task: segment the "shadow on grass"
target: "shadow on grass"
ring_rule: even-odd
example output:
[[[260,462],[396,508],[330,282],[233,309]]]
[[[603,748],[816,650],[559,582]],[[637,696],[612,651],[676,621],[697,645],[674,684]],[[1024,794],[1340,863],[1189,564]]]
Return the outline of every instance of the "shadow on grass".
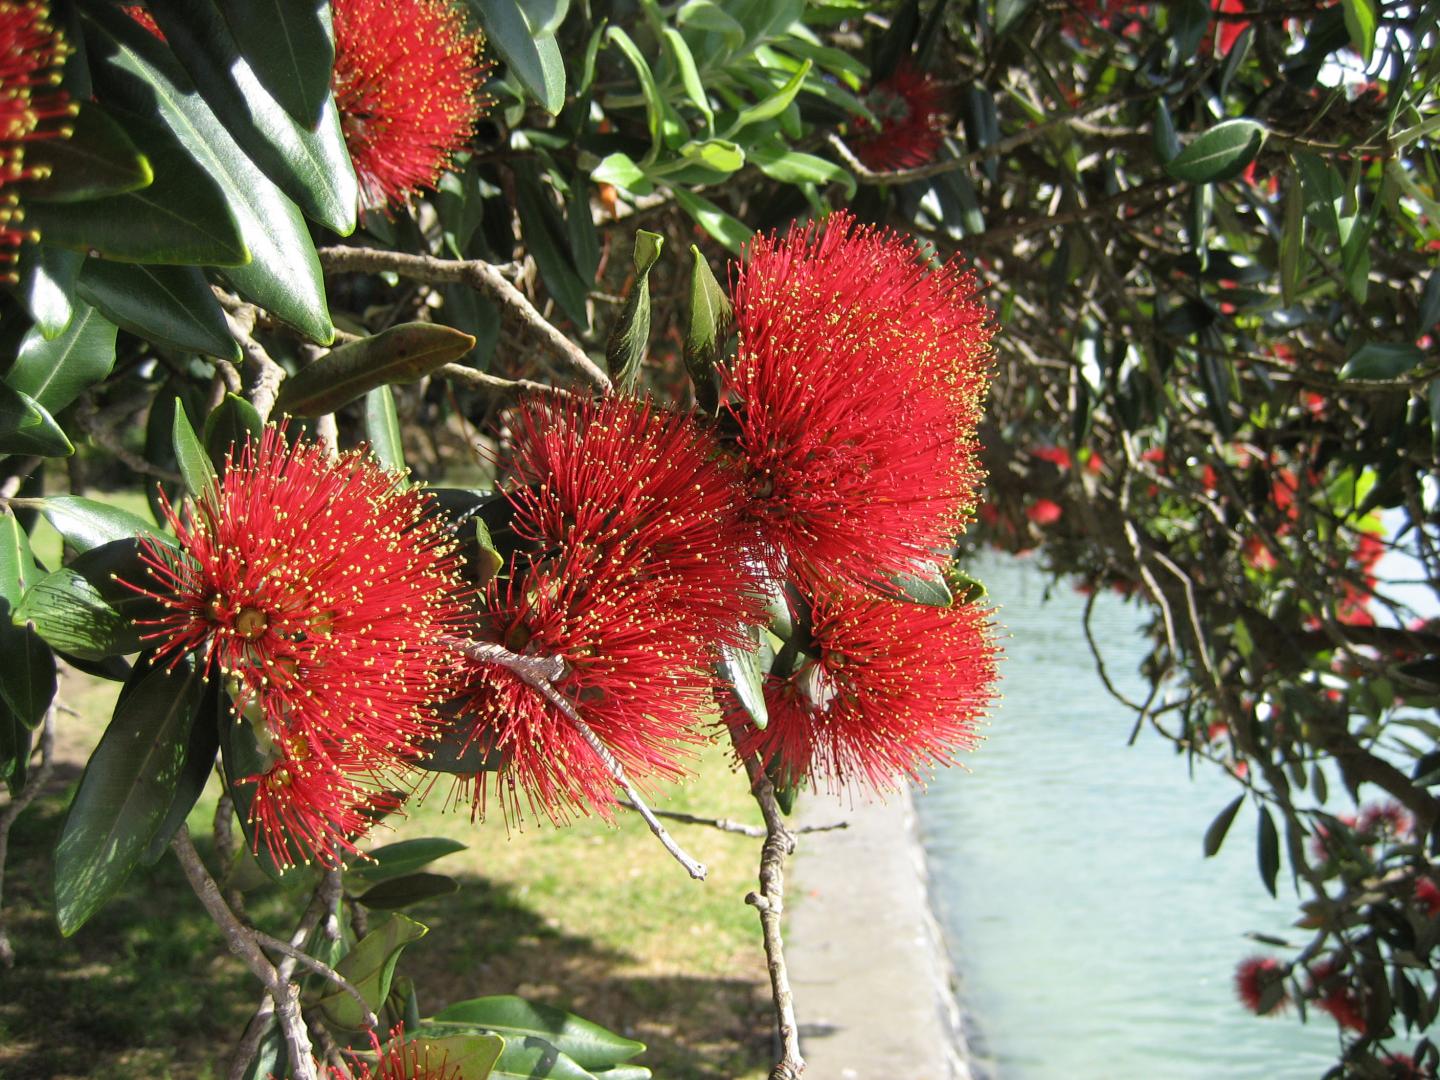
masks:
[[[50,853],[63,820],[64,800],[47,796],[23,814],[12,832],[4,915],[18,957],[14,970],[0,970],[0,1080],[57,1080],[97,1076],[123,1080],[217,1080],[224,1075],[230,1049],[258,1000],[259,986],[227,952],[171,857],[135,872],[116,897],[71,938],[61,938],[52,915]],[[767,1005],[750,980],[620,974],[635,958],[559,927],[525,904],[513,888],[461,873],[461,891],[406,911],[431,928],[431,935],[408,948],[398,969],[417,983],[422,1012],[435,1012],[448,1002],[487,994],[514,993],[567,1009],[649,1044],[640,1061],[665,1080],[723,1080],[760,1068],[770,1046]],[[247,895],[250,918],[279,934],[299,907],[276,887]]]

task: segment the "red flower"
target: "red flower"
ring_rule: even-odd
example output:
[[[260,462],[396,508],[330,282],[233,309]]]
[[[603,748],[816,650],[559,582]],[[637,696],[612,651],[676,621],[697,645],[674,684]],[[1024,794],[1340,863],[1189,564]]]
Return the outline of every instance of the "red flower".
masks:
[[[1072,459],[1069,451],[1063,447],[1048,446],[1032,449],[1029,454],[1037,460],[1049,462],[1064,472],[1072,467]]]
[[[121,10],[133,20],[144,28],[160,41],[166,41],[165,35],[156,22],[154,18],[146,8],[138,4],[122,5]]]
[[[948,609],[921,606],[868,595],[842,593],[810,602],[811,640],[796,671],[786,677],[769,676],[764,692],[770,721],[763,731],[750,726],[738,705],[732,705],[725,719],[738,730],[737,753],[743,757],[757,754],[765,765],[777,767],[792,782],[806,777],[825,778],[833,790],[860,779],[877,789],[893,789],[906,778],[918,780],[935,764],[952,764],[956,750],[973,748],[979,741],[977,726],[993,698],[997,649],[992,640],[988,611],[972,603]]]
[[[345,1051],[346,1056],[353,1058],[346,1069],[323,1065],[320,1073],[322,1080],[463,1080],[464,1070],[460,1064],[450,1065],[448,1050],[436,1056],[428,1045],[422,1050],[420,1043],[405,1040],[404,1027],[402,1023],[390,1031],[387,1043],[383,1047],[374,1031],[370,1033],[373,1051],[378,1059],[373,1067],[367,1062],[356,1058],[353,1051]]]
[[[943,138],[946,121],[943,110],[943,88],[928,75],[903,63],[890,77],[875,84],[866,95],[865,102],[881,126],[876,130],[865,120],[857,120],[858,130],[850,142],[856,156],[869,170],[880,172],[911,168],[925,164],[932,160]]]
[[[69,136],[71,130],[57,122],[74,115],[75,108],[58,86],[61,68],[70,51],[49,21],[48,5],[40,0],[5,0],[0,3],[0,280],[12,284],[18,280],[12,269],[20,246],[39,237],[22,227],[24,214],[15,185],[44,176],[40,168],[25,165],[25,144],[41,140]]]
[[[418,488],[403,489],[368,456],[353,452],[334,459],[319,444],[287,444],[283,430],[270,426],[257,446],[250,442],[228,460],[223,479],[183,516],[166,505],[166,516],[179,541],[178,553],[152,540],[145,545],[151,580],[135,587],[168,609],[145,635],[161,657],[197,652],[206,671],[225,675],[237,715],[248,715],[273,762],[263,774],[231,780],[258,785],[253,813],[278,864],[315,857],[332,864],[364,829],[358,822],[386,777],[415,760],[435,724],[432,707],[454,658],[442,639],[459,624],[461,587],[455,545],[440,523],[426,517],[431,502]]]
[[[777,576],[800,569],[822,576],[874,581],[887,574],[935,564],[972,506],[979,472],[975,434],[986,377],[990,329],[985,309],[974,297],[975,280],[954,262],[931,269],[912,246],[894,234],[856,225],[852,216],[837,211],[823,225],[792,229],[783,240],[759,235],[737,273],[733,289],[740,341],[737,358],[722,371],[727,394],[721,418],[722,430],[730,428],[748,479],[751,521],[762,542],[764,561]]]
[[[1283,991],[1267,1003],[1267,996],[1275,993],[1270,988],[1279,983],[1284,976],[1284,968],[1275,958],[1261,956],[1254,956],[1243,959],[1237,967],[1234,979],[1236,993],[1246,1008],[1258,1015],[1269,1015],[1278,1011],[1289,998]]]
[[[1025,514],[1030,521],[1041,527],[1047,526],[1059,521],[1063,513],[1062,508],[1053,500],[1042,498],[1036,500],[1026,507]]]
[[[1243,549],[1243,557],[1246,564],[1259,571],[1266,572],[1274,570],[1278,565],[1278,561],[1269,544],[1262,537],[1251,535],[1245,542]]]
[[[1415,881],[1413,889],[1413,898],[1415,903],[1424,910],[1427,916],[1432,919],[1440,915],[1440,888],[1431,877],[1418,877]]]
[[[612,395],[598,402],[571,398],[562,403],[528,402],[513,419],[515,469],[521,482],[510,498],[516,510],[515,531],[542,550],[568,548],[572,571],[616,583],[632,580],[642,584],[658,608],[693,625],[694,637],[737,645],[748,639],[744,628],[763,621],[762,585],[747,551],[755,542],[739,509],[745,500],[738,475],[722,467],[717,441],[686,416],[666,412],[644,402]]]
[[[1408,812],[1396,801],[1388,800],[1382,803],[1372,803],[1362,808],[1356,825],[1356,831],[1368,839],[1393,842],[1407,839],[1413,833],[1414,823]]]
[[[1326,959],[1313,966],[1310,971],[1317,1006],[1334,1018],[1341,1027],[1363,1033],[1367,1027],[1364,1015],[1364,1002],[1356,991],[1345,981],[1341,966],[1335,959]]]
[[[451,167],[452,155],[466,147],[474,127],[490,103],[478,91],[489,65],[480,61],[483,33],[468,31],[462,10],[451,0],[335,0],[332,6],[335,41],[335,59],[332,83],[344,135],[360,184],[363,208],[399,207],[420,190],[433,188],[442,172]]]

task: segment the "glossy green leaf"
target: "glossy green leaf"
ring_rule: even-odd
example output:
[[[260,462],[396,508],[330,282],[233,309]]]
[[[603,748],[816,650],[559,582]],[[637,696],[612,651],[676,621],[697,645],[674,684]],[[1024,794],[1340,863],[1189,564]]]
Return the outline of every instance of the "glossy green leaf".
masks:
[[[93,101],[81,102],[70,138],[37,140],[26,144],[25,169],[50,169],[49,176],[26,181],[24,198],[27,204],[37,201],[67,203],[134,191],[149,186],[154,178],[150,162],[136,147],[119,123],[105,112],[103,106]]]
[[[407,1047],[412,1047],[417,1061],[444,1061],[447,1080],[484,1080],[495,1075],[493,1071],[504,1050],[505,1040],[498,1035],[476,1034],[466,1034],[443,1037],[419,1037],[405,1040]],[[424,1080],[417,1074],[410,1080]]]
[[[358,897],[359,902],[374,910],[399,910],[429,900],[457,892],[460,887],[459,882],[445,875],[421,872],[389,879],[367,890]]]
[[[1245,795],[1238,796],[1221,811],[1208,827],[1204,836],[1203,845],[1204,856],[1208,858],[1217,854],[1220,849],[1232,823],[1244,801]]]
[[[621,152],[615,152],[608,155],[596,166],[591,175],[592,180],[597,183],[607,183],[636,195],[650,194],[654,189],[653,183],[639,166],[627,155]]]
[[[1157,99],[1155,106],[1153,141],[1155,155],[1162,165],[1167,164],[1179,155],[1182,148],[1175,130],[1173,120],[1166,102],[1162,99]]]
[[[779,89],[769,96],[756,103],[741,109],[727,131],[727,137],[732,137],[736,133],[753,124],[774,118],[786,109],[795,98],[813,66],[813,62],[807,59],[802,64]]]
[[[727,139],[710,139],[689,142],[680,147],[679,153],[682,159],[689,160],[722,174],[738,171],[745,163],[745,151],[737,144]]]
[[[67,328],[73,315],[75,284],[85,257],[79,252],[43,244],[26,244],[21,249],[16,270],[19,278],[15,293],[44,337],[52,340]]]
[[[673,189],[676,200],[685,211],[709,234],[734,254],[739,254],[743,246],[753,234],[752,230],[708,200],[684,189],[678,187]]]
[[[395,967],[403,948],[427,934],[427,927],[396,913],[367,935],[335,965],[337,972],[348,979],[374,1011],[378,1011],[389,993]],[[362,1026],[363,1018],[358,1003],[346,991],[337,989],[325,994],[316,1003],[329,1020],[341,1027],[354,1030]]]
[[[1373,0],[1342,0],[1341,4],[1346,31],[1349,35],[1351,45],[1368,67],[1372,59],[1375,45],[1378,20],[1376,6]]]
[[[628,393],[634,391],[647,348],[650,328],[650,295],[648,278],[663,249],[664,238],[660,234],[637,229],[632,255],[635,277],[631,290],[607,342],[607,363],[617,386]]]
[[[489,1076],[489,1080],[580,1080],[597,1080],[594,1075],[580,1066],[567,1055],[558,1052],[544,1040],[533,1036],[520,1041],[506,1036],[504,1049]],[[428,1038],[435,1038],[428,1026],[422,1029]],[[446,1028],[440,1027],[432,1029],[443,1032]]]
[[[57,682],[55,660],[52,652],[34,631],[14,624],[11,618],[26,588],[41,578],[42,574],[32,555],[26,532],[12,512],[0,510],[0,658],[0,704],[9,715],[0,716],[0,725],[18,723],[28,730],[39,725],[55,694]],[[23,740],[28,753],[29,737]]]
[[[1280,274],[1283,300],[1288,304],[1295,304],[1304,280],[1306,226],[1303,187],[1298,173],[1292,173],[1285,194],[1285,212],[1280,241]]]
[[[254,164],[309,217],[342,236],[354,231],[359,188],[332,97],[324,95],[318,124],[312,129],[296,120],[282,103],[274,97],[240,48],[215,0],[154,0],[148,7],[207,104]],[[304,21],[303,11],[293,14],[290,21]],[[282,17],[273,25],[283,30],[287,21]]]
[[[748,151],[748,160],[770,178],[789,184],[812,183],[822,185],[836,182],[843,185],[843,197],[848,200],[854,197],[857,186],[855,178],[849,171],[834,163],[814,155],[786,149],[781,145],[766,143],[750,147]]]
[[[719,675],[730,687],[757,729],[764,730],[768,725],[769,718],[763,690],[764,678],[757,651],[739,648],[727,644],[722,646],[718,670]]]
[[[69,327],[56,338],[47,341],[38,328],[32,328],[21,341],[15,362],[4,378],[11,388],[29,396],[53,415],[71,403],[84,391],[106,377],[113,366],[115,358],[116,326],[88,304],[77,303]]]
[[[902,594],[911,601],[921,605],[935,607],[951,607],[954,599],[946,582],[943,572],[939,574],[930,573],[920,574],[901,574],[895,576],[894,582]]]
[[[142,536],[159,536],[159,531],[154,524],[123,508],[81,496],[48,496],[43,501],[42,512],[49,523],[77,552],[85,552],[114,541]]]
[[[0,697],[0,777],[13,799],[23,791],[29,776],[30,759],[33,749],[33,734],[30,728],[20,722],[7,706],[4,699]]]
[[[1399,378],[1412,370],[1423,361],[1425,354],[1419,347],[1406,343],[1367,342],[1350,355],[1339,373],[1341,379],[1389,380]]]
[[[214,488],[217,478],[216,469],[194,429],[184,408],[177,407],[173,409],[171,436],[171,445],[176,462],[187,489],[191,495],[198,498]]]
[[[317,416],[334,411],[379,386],[416,381],[444,365],[464,357],[475,344],[475,337],[441,324],[414,322],[396,326],[364,339],[341,345],[284,381],[276,405],[278,410],[299,416]]]
[[[107,602],[99,589],[73,568],[66,567],[47,575],[26,591],[11,618],[16,625],[30,625],[51,648],[92,661],[135,652],[140,649],[140,638],[136,627]]]
[[[467,845],[452,839],[440,837],[423,837],[387,844],[367,852],[364,860],[355,864],[350,871],[371,884],[415,873],[438,859],[467,849]]]
[[[1008,33],[1034,4],[1034,0],[996,0],[994,21],[996,36],[1002,36]]]
[[[57,920],[63,935],[74,934],[127,878],[170,808],[182,769],[189,732],[203,696],[204,681],[189,658],[175,667],[161,666],[137,669],[135,683],[128,685],[110,723],[90,759],[68,813],[55,854],[55,895]]]
[[[644,1051],[645,1044],[617,1035],[592,1022],[556,1008],[532,1003],[514,995],[502,995],[457,1002],[440,1011],[431,1019],[435,1022],[471,1025],[497,1032],[507,1038],[507,1044],[516,1045],[528,1037],[543,1039],[585,1069],[602,1069],[623,1063]]]
[[[606,31],[606,39],[618,46],[633,69],[639,82],[646,105],[647,127],[652,145],[646,157],[646,163],[654,161],[662,146],[662,124],[665,111],[665,101],[648,62],[642,52],[628,34],[620,27],[611,25]]]
[[[74,447],[48,411],[27,395],[13,389],[5,381],[0,381],[0,454],[28,454],[46,457],[64,457],[74,453]]]
[[[171,841],[203,793],[213,773],[219,746],[218,719],[219,679],[206,680],[203,697],[192,719],[170,805],[140,859],[146,865],[153,865],[163,857]]]
[[[150,162],[155,178],[149,186],[133,192],[62,205],[37,203],[27,209],[26,225],[40,232],[46,243],[123,261],[191,265],[238,266],[251,258],[229,203],[221,188],[164,126],[130,113],[118,114],[129,135]]]
[[[195,352],[237,362],[241,359],[240,349],[228,329],[224,314],[203,272],[196,267],[125,264],[93,259],[87,260],[79,276],[77,291],[80,297],[121,328],[156,343],[184,351]]]
[[[706,90],[694,57],[682,34],[674,28],[666,26],[662,32],[663,40],[679,75],[688,100],[705,118],[707,132],[713,130],[714,114],[709,102]]]
[[[236,859],[231,875],[239,875],[233,883],[238,888],[248,888],[283,879],[283,871],[276,863],[252,818],[256,784],[244,782],[245,778],[264,774],[274,763],[274,755],[258,746],[252,722],[235,717],[231,698],[223,690],[218,699],[216,723],[219,732],[222,767],[227,789],[234,802],[236,818],[244,838],[243,857]],[[296,855],[294,844],[289,844],[292,857]]]
[[[219,0],[219,6],[243,55],[263,88],[302,126],[313,129],[322,122],[322,113],[330,96],[334,51],[330,3],[320,0]]]
[[[714,379],[714,372],[721,345],[733,315],[733,311],[725,291],[716,278],[698,246],[691,245],[692,265],[690,288],[690,304],[684,339],[684,361],[694,387],[697,401],[704,410],[713,410],[718,400]]]
[[[601,246],[599,233],[595,225],[591,199],[594,189],[590,178],[578,170],[570,182],[570,192],[566,200],[566,231],[574,264],[579,278],[589,286],[594,283],[601,260]]]
[[[388,385],[382,385],[365,394],[365,423],[366,437],[372,453],[385,469],[393,471],[404,471],[405,465],[400,425],[393,394]]]
[[[545,286],[565,314],[583,331],[588,330],[590,323],[586,300],[590,285],[579,276],[571,251],[567,228],[551,200],[548,191],[535,168],[529,165],[517,168],[516,207],[525,243],[536,263]]]
[[[1276,880],[1280,866],[1280,858],[1278,833],[1268,807],[1261,806],[1259,814],[1257,842],[1257,862],[1262,881],[1271,896],[1276,896]]]
[[[1258,153],[1266,135],[1265,127],[1252,119],[1234,119],[1221,122],[1199,136],[1165,164],[1166,171],[1177,179],[1198,183],[1207,183],[1229,179],[1239,175]]]
[[[299,330],[312,340],[325,345],[333,338],[320,267],[309,233],[297,207],[251,162],[162,44],[118,10],[96,9],[95,18],[103,20],[109,39],[87,33],[94,69],[97,57],[104,60],[95,73],[98,86],[135,109],[155,112],[220,188],[253,260],[246,265],[227,269],[226,276],[242,296]]]
[[[525,8],[515,0],[469,0],[469,4],[485,31],[488,43],[498,53],[526,91],[552,115],[558,114],[565,101],[565,84],[563,66],[558,71],[542,57],[540,42],[548,41],[554,46],[553,34],[535,34],[526,19]]]
[[[237,456],[248,440],[257,447],[263,432],[263,422],[254,406],[238,395],[227,393],[218,406],[207,416],[202,437],[206,453],[217,470],[224,467],[228,456],[233,451]]]

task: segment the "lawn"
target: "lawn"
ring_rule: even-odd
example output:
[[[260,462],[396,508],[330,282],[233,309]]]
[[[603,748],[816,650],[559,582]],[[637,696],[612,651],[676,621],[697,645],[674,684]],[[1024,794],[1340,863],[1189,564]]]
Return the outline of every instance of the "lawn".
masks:
[[[421,836],[447,836],[468,845],[430,868],[460,880],[461,890],[406,910],[432,931],[404,953],[399,970],[416,981],[424,1014],[461,998],[512,992],[576,1012],[649,1045],[639,1061],[667,1080],[751,1080],[765,1075],[771,1040],[768,988],[757,918],[742,898],[753,886],[760,841],[704,828],[675,825],[679,841],[711,869],[708,882],[695,883],[671,860],[634,814],[625,813],[614,827],[590,820],[561,829],[532,822],[509,830],[501,816],[472,823],[468,807],[446,812],[449,779],[442,779],[424,803],[373,836],[375,845]],[[259,985],[226,953],[219,933],[203,914],[171,856],[136,872],[118,896],[72,938],[60,937],[52,915],[49,857],[83,764],[108,718],[118,687],[68,670],[62,673],[61,699],[70,710],[57,718],[57,766],[50,790],[19,819],[12,834],[3,910],[17,954],[16,968],[0,974],[0,1080],[44,1080],[99,1076],[125,1080],[223,1077],[230,1049],[258,1000]],[[692,813],[760,822],[743,782],[717,746],[702,754],[696,779],[669,792],[661,806]],[[271,885],[246,894],[249,915],[276,932],[294,919],[284,888]],[[209,825],[219,788],[215,779],[190,818],[202,854],[210,856]],[[59,540],[39,536],[37,552],[53,566]]]

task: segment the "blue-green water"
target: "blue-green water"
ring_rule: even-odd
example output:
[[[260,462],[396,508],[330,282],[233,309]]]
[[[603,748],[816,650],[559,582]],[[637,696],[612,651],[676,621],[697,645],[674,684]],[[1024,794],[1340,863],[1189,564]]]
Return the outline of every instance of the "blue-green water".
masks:
[[[982,1053],[1002,1080],[1209,1080],[1217,1077],[1316,1078],[1336,1061],[1336,1026],[1322,1015],[1302,1026],[1293,1014],[1265,1020],[1245,1012],[1231,989],[1234,967],[1245,956],[1266,950],[1243,935],[1258,930],[1297,940],[1295,894],[1282,871],[1279,901],[1265,893],[1256,869],[1254,810],[1241,810],[1218,857],[1205,859],[1200,848],[1207,824],[1239,791],[1228,777],[1199,765],[1194,780],[1169,743],[1148,731],[1127,748],[1133,716],[1107,695],[1096,674],[1079,624],[1084,600],[1063,584],[1043,603],[1044,577],[1027,561],[996,558],[977,566],[1007,630],[1002,702],[994,713],[987,740],[968,761],[972,771],[941,774],[917,800],[937,907]],[[1137,610],[1108,595],[1097,604],[1096,630],[1112,680],[1136,689],[1135,661],[1143,652]]]

